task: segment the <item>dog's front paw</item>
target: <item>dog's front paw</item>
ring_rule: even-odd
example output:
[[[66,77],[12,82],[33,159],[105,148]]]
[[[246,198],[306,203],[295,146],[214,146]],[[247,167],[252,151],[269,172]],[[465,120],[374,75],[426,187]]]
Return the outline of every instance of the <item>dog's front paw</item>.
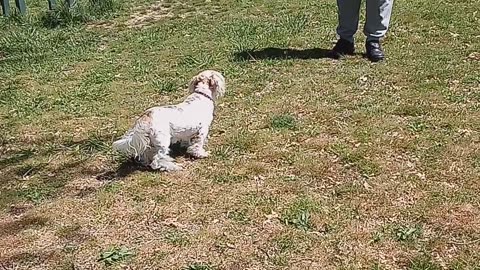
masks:
[[[194,158],[201,159],[206,158],[210,155],[207,151],[203,149],[198,149],[200,150],[195,151],[191,153],[190,153]]]
[[[173,162],[169,161],[161,160],[163,161],[157,162],[159,161],[155,162],[155,161],[150,164],[150,166],[153,170],[157,170],[161,171],[170,172],[179,171],[183,169],[181,166]]]
[[[171,172],[180,171],[183,169],[181,166],[174,163],[170,163],[172,164],[169,164],[163,167],[161,170],[163,170],[167,172]]]

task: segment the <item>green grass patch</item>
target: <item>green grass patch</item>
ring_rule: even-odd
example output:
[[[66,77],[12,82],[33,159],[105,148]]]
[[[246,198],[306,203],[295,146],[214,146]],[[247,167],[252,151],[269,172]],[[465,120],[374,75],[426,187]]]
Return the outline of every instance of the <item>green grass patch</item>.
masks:
[[[101,253],[99,257],[98,262],[103,262],[106,266],[110,266],[117,263],[125,260],[130,257],[134,256],[134,253],[127,248],[123,247],[113,247]]]
[[[312,215],[318,212],[318,207],[317,203],[308,198],[299,198],[291,204],[288,208],[284,210],[281,219],[284,224],[306,231],[314,229],[314,225],[312,222]]]
[[[296,118],[292,115],[288,114],[283,114],[279,115],[276,115],[271,118],[270,126],[274,129],[279,130],[285,129],[290,130],[295,130],[297,127],[297,122]]]

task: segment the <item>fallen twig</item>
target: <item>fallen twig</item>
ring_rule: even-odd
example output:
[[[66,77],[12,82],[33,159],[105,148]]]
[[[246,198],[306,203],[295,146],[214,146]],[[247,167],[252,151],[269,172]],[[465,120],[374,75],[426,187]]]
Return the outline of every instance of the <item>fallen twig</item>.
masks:
[[[469,245],[474,244],[478,242],[480,242],[480,239],[475,239],[477,240],[474,240],[466,242],[461,242],[451,241],[447,242],[450,244],[461,245]]]

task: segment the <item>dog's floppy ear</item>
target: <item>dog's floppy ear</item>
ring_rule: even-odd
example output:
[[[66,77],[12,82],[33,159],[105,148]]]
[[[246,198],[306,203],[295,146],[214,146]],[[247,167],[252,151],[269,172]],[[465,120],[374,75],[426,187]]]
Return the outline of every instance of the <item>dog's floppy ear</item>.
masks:
[[[215,77],[216,76],[212,74],[208,79],[209,86],[211,91],[216,91],[217,87],[218,87],[218,83]]]
[[[196,76],[195,76],[191,79],[189,83],[188,90],[191,94],[192,93],[195,91],[195,87],[196,85],[200,80],[200,76],[198,75]]]
[[[215,73],[211,75],[209,79],[209,85],[213,95],[216,97],[214,98],[219,98],[223,96],[225,92],[225,80],[221,74]]]

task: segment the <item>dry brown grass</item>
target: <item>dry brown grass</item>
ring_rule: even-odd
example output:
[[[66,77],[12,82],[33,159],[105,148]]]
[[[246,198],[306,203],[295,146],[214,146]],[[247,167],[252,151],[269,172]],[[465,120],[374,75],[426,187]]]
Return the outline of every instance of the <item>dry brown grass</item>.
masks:
[[[477,15],[474,3],[421,1],[397,4],[390,36],[384,41],[389,58],[385,63],[371,64],[358,55],[339,62],[322,58],[322,50],[301,51],[311,47],[330,48],[335,21],[335,4],[327,1],[186,1],[147,2],[113,19],[54,30],[39,28],[40,37],[27,31],[31,27],[13,24],[18,39],[0,39],[5,48],[5,58],[0,60],[0,75],[7,79],[0,84],[0,114],[2,118],[0,144],[0,268],[13,269],[410,269],[477,269],[480,251],[480,213],[479,209],[480,141],[479,88],[477,55],[480,48],[474,32]],[[140,168],[111,153],[110,143],[127,129],[135,117],[151,105],[177,102],[185,96],[185,84],[191,76],[206,67],[220,70],[228,77],[227,96],[220,101],[210,140],[211,158],[195,161],[180,155],[177,159],[187,169],[166,175]],[[112,247],[125,247],[135,255],[120,259],[108,267],[98,258]],[[260,52],[243,51],[265,47],[288,47],[291,58],[263,59]],[[43,45],[56,38],[65,42],[51,50]],[[452,23],[461,35],[443,35],[452,32]],[[32,40],[26,48],[21,35]],[[411,29],[424,29],[414,35]],[[243,61],[238,55],[250,55]]]

